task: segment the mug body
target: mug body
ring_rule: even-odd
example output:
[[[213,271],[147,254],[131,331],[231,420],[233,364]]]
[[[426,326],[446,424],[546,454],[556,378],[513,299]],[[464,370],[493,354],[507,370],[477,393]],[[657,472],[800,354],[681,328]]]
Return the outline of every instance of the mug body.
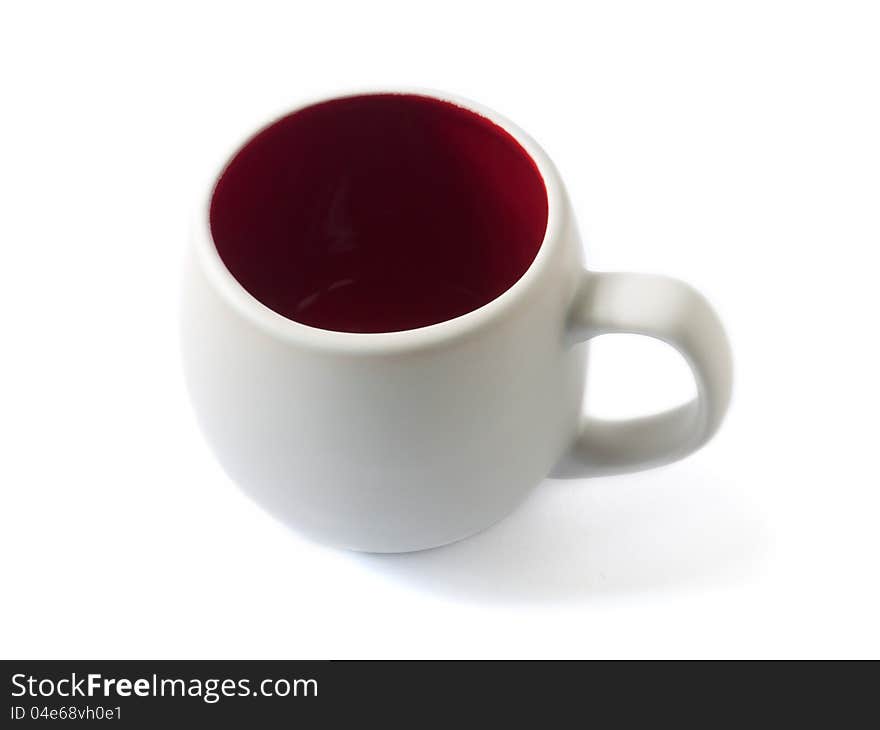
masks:
[[[211,215],[216,178],[198,214],[186,271],[182,311],[182,348],[186,380],[200,425],[223,467],[248,495],[282,521],[321,542],[362,551],[399,552],[440,546],[478,532],[507,515],[548,473],[576,434],[583,393],[585,346],[570,346],[565,321],[582,273],[581,246],[565,191],[553,164],[530,138],[504,118],[474,103],[449,96],[411,92],[416,96],[442,100],[482,117],[508,134],[532,161],[548,198],[546,227],[533,261],[512,285],[490,301],[464,314],[424,326],[394,331],[338,331],[300,322],[265,304],[243,285],[219,252]]]

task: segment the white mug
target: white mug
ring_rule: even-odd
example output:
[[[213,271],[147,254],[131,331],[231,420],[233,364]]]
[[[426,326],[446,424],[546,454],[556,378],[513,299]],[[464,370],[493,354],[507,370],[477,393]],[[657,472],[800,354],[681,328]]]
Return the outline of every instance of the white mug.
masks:
[[[562,460],[567,474],[594,475],[640,469],[677,460],[702,446],[718,428],[730,400],[732,373],[730,348],[719,319],[703,297],[687,284],[662,276],[587,271],[566,190],[552,162],[532,139],[505,118],[475,103],[446,94],[400,91],[349,95],[303,105],[270,122],[227,157],[198,211],[182,306],[182,344],[186,379],[200,424],[223,466],[248,495],[283,521],[319,541],[360,551],[401,552],[435,547],[470,536],[508,515]],[[600,421],[581,415],[588,339],[619,332],[652,336],[675,346],[692,368],[699,394],[692,402],[670,411],[628,421]]]

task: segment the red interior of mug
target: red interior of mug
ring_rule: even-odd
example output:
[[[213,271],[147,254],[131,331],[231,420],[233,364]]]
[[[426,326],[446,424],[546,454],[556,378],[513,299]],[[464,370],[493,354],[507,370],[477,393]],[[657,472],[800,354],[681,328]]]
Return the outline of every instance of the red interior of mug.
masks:
[[[407,330],[446,321],[483,306],[511,287],[527,270],[540,248],[547,224],[548,206],[545,184],[533,160],[510,134],[489,120],[467,109],[434,98],[405,94],[380,94],[341,98],[313,105],[284,117],[256,135],[233,158],[216,184],[210,207],[210,226],[217,252],[233,276],[260,302],[289,319],[326,330],[367,333]]]

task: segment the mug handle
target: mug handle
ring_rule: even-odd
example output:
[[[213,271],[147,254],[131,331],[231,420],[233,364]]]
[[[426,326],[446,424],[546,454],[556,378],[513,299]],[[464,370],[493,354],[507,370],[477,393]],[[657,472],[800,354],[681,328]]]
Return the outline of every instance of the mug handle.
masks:
[[[660,413],[622,421],[601,420],[587,416],[572,448],[555,470],[554,476],[567,477],[612,474],[645,469],[675,461],[695,451],[708,441],[718,428],[728,407],[732,388],[732,360],[729,342],[718,316],[703,296],[688,284],[665,276],[625,273],[600,273],[585,271],[569,315],[568,332],[572,345],[607,333],[630,333],[654,337],[675,347],[690,365],[697,385],[697,397],[682,406]]]

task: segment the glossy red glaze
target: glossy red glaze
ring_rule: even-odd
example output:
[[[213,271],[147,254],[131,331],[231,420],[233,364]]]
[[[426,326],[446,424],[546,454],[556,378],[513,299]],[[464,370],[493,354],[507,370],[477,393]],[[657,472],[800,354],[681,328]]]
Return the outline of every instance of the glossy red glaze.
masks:
[[[219,179],[211,201],[210,226],[219,255],[234,277],[260,302],[292,320],[323,329],[352,332],[390,332],[421,327],[454,318],[490,302],[514,284],[530,266],[541,244],[547,224],[547,193],[534,161],[508,133],[487,119],[450,103],[416,95],[382,94],[336,99],[299,110],[260,132],[238,152]]]

